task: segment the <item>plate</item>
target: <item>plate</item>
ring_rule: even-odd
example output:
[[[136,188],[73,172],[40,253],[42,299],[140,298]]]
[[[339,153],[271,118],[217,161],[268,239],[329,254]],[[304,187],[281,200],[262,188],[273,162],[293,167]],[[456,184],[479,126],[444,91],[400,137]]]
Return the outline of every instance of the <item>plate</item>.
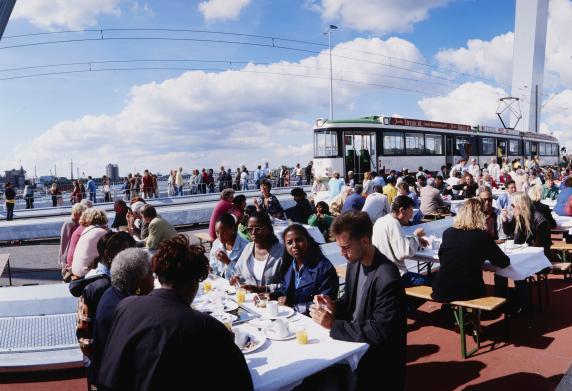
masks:
[[[221,312],[217,313],[211,313],[212,318],[213,317],[222,323],[229,323],[231,324],[238,319],[238,316],[225,312]]]
[[[279,306],[278,313],[276,316],[270,316],[268,313],[267,309],[261,309],[259,312],[261,316],[262,317],[266,319],[288,318],[295,314],[295,312],[293,308],[286,306]]]
[[[262,347],[265,343],[267,338],[263,333],[253,329],[247,328],[249,329],[242,329],[248,333],[248,337],[252,342],[247,348],[246,346],[241,348],[240,349],[243,354],[248,354],[254,352]]]
[[[202,301],[195,304],[193,304],[193,308],[201,312],[213,312],[217,310],[216,306],[214,302],[206,301]],[[227,299],[223,299],[223,306],[222,311],[227,312],[231,312],[238,309],[239,305],[235,302]]]
[[[276,335],[272,328],[267,328],[266,330],[265,328],[265,333],[268,338],[272,340],[280,341],[284,341],[293,339],[296,337],[296,333],[291,331],[289,331],[289,335],[288,335],[284,337],[280,337]]]

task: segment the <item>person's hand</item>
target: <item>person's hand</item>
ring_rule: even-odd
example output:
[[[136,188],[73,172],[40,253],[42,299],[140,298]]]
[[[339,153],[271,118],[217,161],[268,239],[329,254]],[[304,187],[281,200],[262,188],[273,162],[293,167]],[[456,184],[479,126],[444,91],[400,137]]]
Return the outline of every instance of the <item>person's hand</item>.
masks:
[[[257,207],[259,206],[259,202],[257,197],[253,197],[253,204]]]
[[[266,287],[264,286],[260,286],[254,285],[247,284],[240,286],[244,289],[250,292],[257,293],[262,293],[266,292]]]
[[[226,265],[228,265],[231,261],[227,254],[224,250],[218,250],[215,254],[216,259]]]
[[[426,235],[426,234],[423,228],[419,228],[415,230],[413,234],[419,238],[420,238]]]
[[[333,326],[335,319],[334,315],[325,308],[321,308],[314,305],[310,307],[310,315],[313,320],[318,324],[327,329],[330,330]]]
[[[235,285],[239,284],[239,277],[237,276],[232,276],[229,280],[229,284],[232,286],[237,286]]]
[[[429,246],[429,242],[425,239],[423,237],[419,237],[418,239],[421,247],[427,247]]]
[[[287,297],[286,296],[282,296],[277,299],[277,300],[280,306],[281,305],[286,305],[286,301]]]
[[[508,210],[506,209],[502,209],[501,212],[501,216],[503,221],[508,221]]]
[[[330,297],[326,295],[321,294],[319,295],[314,296],[314,305],[318,307],[323,307],[332,313],[335,313],[336,305],[335,301],[333,301]]]

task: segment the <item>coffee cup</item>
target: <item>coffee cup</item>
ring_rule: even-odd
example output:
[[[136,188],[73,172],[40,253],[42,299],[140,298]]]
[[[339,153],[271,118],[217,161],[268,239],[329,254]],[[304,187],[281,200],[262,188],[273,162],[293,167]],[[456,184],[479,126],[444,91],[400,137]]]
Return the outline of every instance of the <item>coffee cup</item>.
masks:
[[[236,345],[240,348],[241,348],[245,345],[248,335],[248,333],[247,332],[235,329],[234,332],[234,341]]]
[[[288,336],[290,334],[288,325],[288,321],[285,319],[277,319],[269,328],[270,332],[279,338],[284,338]]]
[[[279,306],[277,301],[273,300],[267,302],[267,310],[268,314],[270,317],[274,317],[278,316],[279,311],[278,310]]]
[[[505,245],[506,249],[513,249],[514,247],[514,240],[506,240]]]

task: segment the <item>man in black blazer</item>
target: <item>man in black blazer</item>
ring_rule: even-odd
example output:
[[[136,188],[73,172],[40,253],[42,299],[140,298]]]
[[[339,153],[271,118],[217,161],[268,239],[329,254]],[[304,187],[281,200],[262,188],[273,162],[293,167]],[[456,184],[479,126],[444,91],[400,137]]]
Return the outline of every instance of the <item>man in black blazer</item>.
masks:
[[[397,267],[374,247],[371,241],[372,225],[367,213],[351,211],[338,216],[332,224],[331,232],[348,263],[344,296],[335,302],[326,296],[316,296],[310,313],[315,322],[330,330],[330,337],[345,341],[369,343],[370,347],[358,364],[357,373],[357,389],[362,390],[403,390],[405,382],[406,342],[406,303],[404,290]]]

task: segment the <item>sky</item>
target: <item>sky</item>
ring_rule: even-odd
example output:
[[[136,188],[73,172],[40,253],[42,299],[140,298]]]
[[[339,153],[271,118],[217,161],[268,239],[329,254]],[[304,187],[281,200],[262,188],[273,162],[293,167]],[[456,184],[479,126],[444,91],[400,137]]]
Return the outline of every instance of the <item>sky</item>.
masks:
[[[339,28],[332,32],[334,118],[357,118],[370,115],[391,115],[477,125],[502,126],[495,114],[499,97],[510,95],[515,0],[103,0],[18,0],[0,44],[0,114],[1,122],[0,171],[23,165],[29,174],[48,175],[70,176],[70,159],[83,175],[102,176],[108,163],[118,164],[121,175],[146,169],[162,173],[181,166],[185,172],[195,168],[252,166],[269,160],[271,166],[309,162],[312,158],[312,130],[315,119],[329,117],[329,61],[326,30],[331,23]],[[572,42],[568,39],[572,8],[571,0],[550,0],[541,131],[554,134],[565,147],[572,148],[572,138],[567,125],[572,122]]]

